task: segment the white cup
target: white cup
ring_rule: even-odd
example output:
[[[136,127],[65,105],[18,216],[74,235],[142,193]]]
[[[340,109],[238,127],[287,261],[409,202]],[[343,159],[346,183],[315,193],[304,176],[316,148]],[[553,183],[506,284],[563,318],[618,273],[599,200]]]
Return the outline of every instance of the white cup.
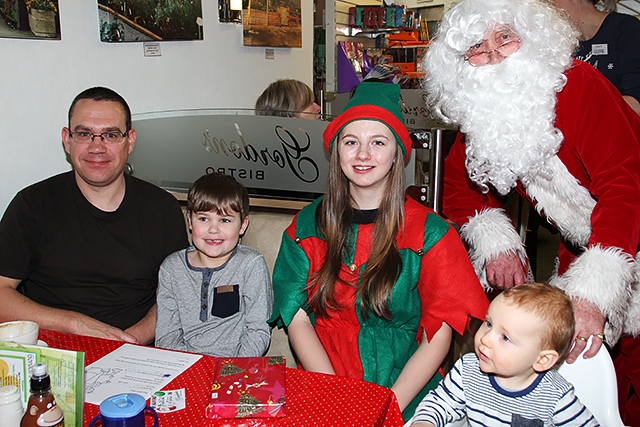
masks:
[[[19,427],[22,419],[24,410],[22,404],[21,395],[18,388],[15,386],[12,385],[0,387],[0,425],[8,427]]]
[[[25,344],[36,345],[38,341],[39,329],[39,325],[34,322],[23,320],[19,320],[4,323],[0,323],[0,341],[11,341]]]

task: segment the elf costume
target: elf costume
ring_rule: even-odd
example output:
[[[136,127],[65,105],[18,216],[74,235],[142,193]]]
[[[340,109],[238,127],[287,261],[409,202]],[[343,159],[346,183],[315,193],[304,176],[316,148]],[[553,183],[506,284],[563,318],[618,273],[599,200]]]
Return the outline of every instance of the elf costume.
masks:
[[[401,270],[388,301],[392,319],[387,321],[371,313],[364,317],[360,309],[360,300],[356,293],[360,278],[370,254],[376,211],[356,211],[334,295],[338,309],[327,309],[327,316],[315,316],[308,306],[310,280],[325,262],[327,245],[317,228],[315,218],[322,198],[304,208],[285,231],[273,275],[275,298],[272,321],[281,327],[288,326],[300,308],[306,311],[337,375],[365,380],[388,387],[393,385],[406,363],[418,348],[424,331],[429,341],[445,322],[460,334],[464,333],[471,317],[484,318],[488,302],[457,233],[432,210],[407,197],[404,206],[404,226],[397,235],[396,242],[402,262]],[[411,144],[408,132],[403,124],[400,108],[399,86],[366,82],[361,84],[341,115],[328,126],[323,136],[326,147],[329,151],[341,129],[354,120],[378,120],[390,128],[407,159]],[[407,420],[423,396],[437,385],[442,377],[437,373],[404,411]]]

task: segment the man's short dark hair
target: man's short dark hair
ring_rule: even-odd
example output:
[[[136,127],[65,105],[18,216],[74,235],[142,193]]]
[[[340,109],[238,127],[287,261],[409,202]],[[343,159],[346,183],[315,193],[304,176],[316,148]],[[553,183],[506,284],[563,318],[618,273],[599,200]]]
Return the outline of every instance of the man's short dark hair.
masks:
[[[119,103],[122,107],[124,111],[126,128],[124,132],[130,130],[132,126],[131,112],[127,103],[124,98],[114,91],[108,88],[102,87],[94,87],[85,90],[75,97],[69,109],[68,116],[68,127],[71,128],[70,122],[75,106],[80,100],[87,99],[95,101],[110,101]]]

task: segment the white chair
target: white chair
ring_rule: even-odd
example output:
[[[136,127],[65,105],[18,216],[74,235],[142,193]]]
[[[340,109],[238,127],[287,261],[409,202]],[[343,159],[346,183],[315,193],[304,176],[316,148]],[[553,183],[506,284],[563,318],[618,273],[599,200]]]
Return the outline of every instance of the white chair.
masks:
[[[588,408],[602,426],[607,427],[625,427],[618,412],[617,385],[613,362],[606,348],[602,346],[594,358],[584,359],[581,354],[573,364],[564,363],[558,370],[561,375],[574,385],[575,393],[583,404]]]

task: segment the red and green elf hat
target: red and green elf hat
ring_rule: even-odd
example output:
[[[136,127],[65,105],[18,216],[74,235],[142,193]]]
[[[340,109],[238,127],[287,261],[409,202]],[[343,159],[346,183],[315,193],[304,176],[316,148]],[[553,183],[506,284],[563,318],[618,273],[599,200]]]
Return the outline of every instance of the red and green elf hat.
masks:
[[[331,121],[323,133],[325,149],[330,153],[335,140],[344,127],[355,120],[374,120],[384,123],[393,133],[404,155],[405,162],[408,159],[412,145],[408,130],[405,126],[401,110],[400,85],[377,82],[369,82],[365,81],[358,85],[354,95],[348,102],[340,115]]]

